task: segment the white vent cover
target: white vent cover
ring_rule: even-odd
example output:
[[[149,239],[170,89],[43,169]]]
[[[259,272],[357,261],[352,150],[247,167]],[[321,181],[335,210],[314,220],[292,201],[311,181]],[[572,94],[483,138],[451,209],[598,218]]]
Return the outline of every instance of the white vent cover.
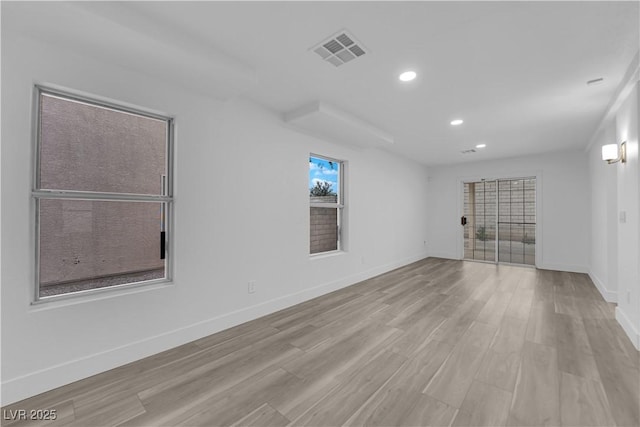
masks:
[[[477,151],[474,149],[465,149],[467,150],[462,150],[461,153],[463,154],[467,154],[474,153]]]
[[[364,55],[366,51],[362,44],[356,40],[353,36],[346,31],[340,31],[335,35],[327,39],[310,49],[321,57],[325,61],[330,63],[337,67],[342,65]]]

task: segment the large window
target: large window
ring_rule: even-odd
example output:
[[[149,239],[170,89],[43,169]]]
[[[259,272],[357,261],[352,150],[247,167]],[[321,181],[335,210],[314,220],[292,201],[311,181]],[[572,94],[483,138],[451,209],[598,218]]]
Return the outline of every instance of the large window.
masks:
[[[44,88],[36,87],[37,121],[35,185],[33,193],[36,203],[36,301],[58,296],[135,284],[165,281],[170,279],[168,257],[169,228],[172,197],[172,172],[171,163],[172,119]]]
[[[310,207],[310,254],[315,254],[341,250],[341,234],[342,212],[344,207],[343,190],[343,162],[315,155],[311,155],[309,159],[309,185]]]

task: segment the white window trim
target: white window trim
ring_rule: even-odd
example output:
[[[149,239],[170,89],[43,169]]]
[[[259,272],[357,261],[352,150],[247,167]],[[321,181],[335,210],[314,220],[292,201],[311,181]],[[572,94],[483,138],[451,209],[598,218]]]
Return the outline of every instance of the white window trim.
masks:
[[[118,292],[123,293],[135,288],[161,284],[171,283],[173,276],[173,201],[173,176],[174,118],[153,112],[101,99],[96,96],[81,94],[71,90],[61,89],[35,84],[33,94],[33,125],[32,136],[34,151],[32,163],[33,167],[32,186],[31,196],[35,202],[33,230],[35,230],[34,284],[31,305],[35,305],[74,298],[84,298],[91,296],[110,293],[114,294]],[[44,297],[40,297],[40,201],[44,199],[67,199],[97,201],[158,202],[165,204],[165,230],[166,234],[165,251],[165,278],[123,284]],[[62,190],[58,189],[54,190],[39,188],[40,178],[40,150],[41,146],[40,135],[40,102],[41,94],[46,94],[105,108],[164,121],[168,126],[166,150],[166,167],[167,175],[164,189],[165,195],[158,195]]]
[[[340,209],[344,208],[344,204],[334,203],[328,203],[314,202],[309,204],[309,207],[328,208],[340,208]]]
[[[316,253],[314,254],[310,254],[309,259],[312,260],[316,260],[325,258],[329,258],[346,254],[346,251],[339,249],[335,250]]]
[[[343,236],[344,210],[345,206],[344,179],[344,169],[346,161],[312,153],[308,154],[310,158],[316,158],[339,164],[339,171],[338,182],[339,186],[338,191],[338,203],[309,202],[309,208],[329,208],[338,209],[337,222],[338,232],[337,249],[328,251],[313,253],[309,253],[309,258],[316,258],[324,256],[329,256],[337,254],[344,253]]]

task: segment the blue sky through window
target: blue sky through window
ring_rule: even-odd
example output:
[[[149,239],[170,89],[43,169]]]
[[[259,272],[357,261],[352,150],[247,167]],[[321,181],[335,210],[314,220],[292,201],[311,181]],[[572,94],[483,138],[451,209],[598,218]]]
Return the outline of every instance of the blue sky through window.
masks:
[[[338,182],[340,164],[337,162],[331,162],[322,158],[310,157],[309,160],[309,181],[308,185],[310,189],[314,187],[318,181],[323,182],[329,182],[332,186],[331,188],[333,192],[338,193],[339,189]]]

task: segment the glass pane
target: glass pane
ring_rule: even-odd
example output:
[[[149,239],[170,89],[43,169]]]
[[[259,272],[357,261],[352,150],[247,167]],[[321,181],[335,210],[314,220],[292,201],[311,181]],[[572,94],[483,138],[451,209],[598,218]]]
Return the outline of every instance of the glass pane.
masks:
[[[535,206],[535,178],[528,178],[524,179],[511,179],[499,181],[498,185],[500,190],[498,211],[499,231],[498,253],[499,261],[520,264],[524,263],[535,265],[535,223],[536,219]]]
[[[497,209],[496,207],[497,185],[496,181],[483,181],[479,182],[464,183],[464,214],[467,219],[467,224],[464,228],[464,257],[467,259],[482,260],[495,260],[495,225]]]
[[[536,223],[536,210],[535,203],[525,203],[524,208],[524,221],[525,223],[534,224]]]
[[[524,236],[524,226],[521,224],[511,224],[511,243],[510,241],[511,249],[511,263],[515,263],[524,264],[524,246],[523,242]]]
[[[475,248],[474,259],[481,260],[485,260],[485,253],[484,255],[485,248],[485,244],[487,240],[487,227],[485,223],[485,216],[478,216],[476,220],[475,239]]]
[[[309,157],[309,182],[308,184],[310,197],[310,201],[314,203],[337,203],[340,199],[340,162],[332,161],[318,157]]]
[[[531,189],[533,190],[525,190],[524,195],[524,199],[525,203],[535,203],[535,189]]]
[[[475,251],[481,249],[481,243],[482,243],[479,239],[479,235],[483,232],[484,228],[483,226],[478,223],[482,220],[482,217],[475,217],[475,221],[473,225],[473,229],[469,232],[473,232],[473,236],[472,243],[474,252]],[[474,260],[476,258],[475,254],[474,256]]]
[[[534,178],[524,179],[524,185],[525,191],[532,190],[536,191],[535,190],[536,184],[536,179]]]
[[[511,191],[515,193],[520,193],[521,195],[524,188],[523,180],[519,179],[520,180],[511,180]],[[513,194],[512,197],[514,196]]]
[[[476,204],[483,204],[484,202],[485,188],[484,183],[476,183],[475,186],[475,200]]]
[[[470,234],[473,234],[472,229],[468,224],[463,227],[464,255],[464,259],[473,259],[473,248],[474,240],[470,238]]]
[[[161,213],[163,203],[149,202],[89,201],[64,199],[44,199],[39,202],[40,241],[40,297],[162,278],[165,278],[165,261],[161,259],[160,248]]]
[[[476,229],[475,225],[476,217],[476,183],[464,183],[464,215],[467,221],[463,228],[464,244],[464,259],[474,259],[475,241],[475,237]]]
[[[499,203],[499,221],[507,223],[510,222],[511,211],[511,207],[510,203]]]
[[[494,217],[496,214],[496,197],[497,197],[495,185],[491,186],[487,184],[487,190],[485,194],[485,215]]]
[[[475,239],[476,228],[475,226],[476,216],[475,214],[477,209],[475,201],[476,201],[476,183],[464,183],[464,216],[466,217],[467,221],[463,228],[464,244],[464,259],[474,259]]]
[[[330,251],[338,250],[338,208],[310,207],[310,253],[312,254]]]
[[[510,200],[510,194],[511,186],[509,181],[499,181],[498,185],[499,191],[499,196],[500,202],[509,202]]]
[[[162,190],[162,176],[166,175],[168,128],[167,121],[156,119],[42,93],[40,97],[40,188],[67,190],[160,195]]]
[[[511,262],[511,241],[510,224],[499,224],[498,249],[499,262]]]
[[[485,243],[485,257],[484,259],[488,261],[495,261],[495,229],[490,229],[489,236],[491,237]]]
[[[511,206],[511,215],[510,222],[515,223],[523,223],[524,221],[524,206],[522,202],[518,203],[512,203]]]
[[[464,257],[466,259],[473,259],[473,250],[472,250],[467,247],[469,241],[465,240]]]
[[[524,246],[524,263],[530,265],[535,265],[535,236],[536,228],[535,224],[533,225],[524,225],[524,236],[523,240]]]

